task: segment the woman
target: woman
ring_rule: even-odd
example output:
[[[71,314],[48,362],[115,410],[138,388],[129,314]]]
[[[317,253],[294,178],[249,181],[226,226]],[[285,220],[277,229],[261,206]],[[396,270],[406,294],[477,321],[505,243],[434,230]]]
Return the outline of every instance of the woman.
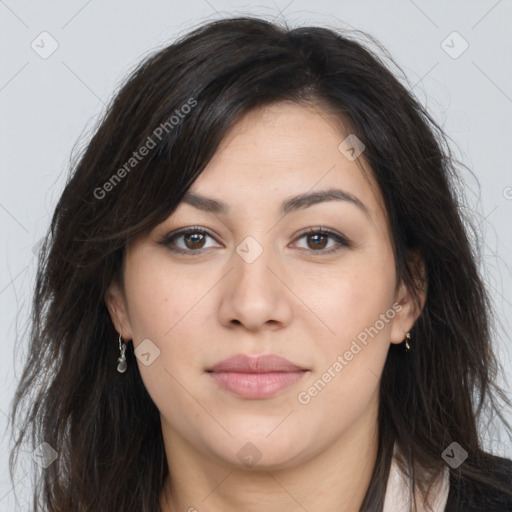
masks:
[[[497,401],[510,402],[494,381],[497,364],[490,347],[490,305],[461,215],[454,165],[442,131],[375,54],[350,38],[315,26],[290,30],[256,18],[234,18],[206,24],[143,62],[116,96],[65,187],[40,257],[34,307],[30,354],[13,403],[12,420],[24,425],[12,455],[12,466],[24,438],[33,430],[42,473],[38,490],[43,511],[67,511],[367,511],[428,510],[505,512],[512,510],[512,461],[484,453],[477,424],[483,409],[500,414]]]

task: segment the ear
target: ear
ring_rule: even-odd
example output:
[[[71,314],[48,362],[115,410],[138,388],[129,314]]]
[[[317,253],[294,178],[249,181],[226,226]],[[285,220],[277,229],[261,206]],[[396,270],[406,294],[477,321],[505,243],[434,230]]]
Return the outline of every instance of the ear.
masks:
[[[403,342],[407,333],[409,332],[420,315],[425,303],[427,294],[427,279],[424,260],[422,256],[417,252],[411,252],[409,256],[409,264],[413,273],[416,284],[418,296],[416,300],[408,287],[401,281],[395,296],[395,303],[400,306],[395,308],[397,312],[393,320],[390,342],[398,345]]]
[[[104,299],[112,321],[116,329],[125,341],[133,339],[132,332],[127,307],[125,295],[119,284],[116,280],[113,280],[105,293]]]

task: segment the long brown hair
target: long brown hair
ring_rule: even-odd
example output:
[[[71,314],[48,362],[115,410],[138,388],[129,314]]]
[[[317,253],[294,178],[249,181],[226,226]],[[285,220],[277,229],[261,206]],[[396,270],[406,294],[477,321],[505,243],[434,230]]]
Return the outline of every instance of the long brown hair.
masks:
[[[94,135],[72,169],[39,256],[33,303],[29,353],[12,405],[12,421],[23,428],[14,437],[10,463],[12,474],[23,442],[30,439],[34,447],[44,441],[58,451],[58,458],[37,477],[33,511],[68,512],[159,511],[159,495],[168,473],[158,411],[143,385],[130,343],[127,350],[128,370],[123,376],[116,371],[117,337],[103,298],[111,279],[120,280],[126,242],[166,220],[212,157],[228,129],[249,110],[283,100],[326,105],[365,144],[364,156],[385,200],[398,275],[416,296],[421,285],[411,254],[420,254],[425,264],[427,301],[411,333],[414,347],[406,354],[400,346],[391,345],[381,380],[378,458],[361,511],[381,511],[394,442],[408,463],[417,463],[437,476],[445,464],[440,454],[455,440],[470,456],[453,474],[499,488],[488,469],[488,457],[482,449],[478,424],[482,411],[502,417],[498,402],[511,403],[495,382],[499,365],[491,349],[492,305],[478,271],[477,247],[470,240],[478,234],[464,214],[462,187],[446,136],[417,100],[387,67],[394,62],[359,43],[355,36],[319,27],[290,28],[256,18],[233,18],[208,23],[144,60],[114,97]],[[411,484],[426,487],[433,480],[419,470],[412,475]],[[132,162],[133,153],[150,141],[156,143],[144,157]]]

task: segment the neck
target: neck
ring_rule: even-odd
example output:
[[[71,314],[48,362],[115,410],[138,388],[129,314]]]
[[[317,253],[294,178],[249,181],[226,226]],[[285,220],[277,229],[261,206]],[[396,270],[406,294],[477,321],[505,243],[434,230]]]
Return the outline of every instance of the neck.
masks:
[[[164,439],[171,478],[167,478],[161,496],[161,512],[233,512],[241,510],[248,512],[281,512],[285,510],[292,512],[335,510],[342,512],[359,512],[368,488],[376,461],[378,446],[377,414],[375,409],[371,413],[373,421],[366,417],[333,443],[326,443],[324,450],[296,465],[277,470],[269,468],[242,468],[203,456],[187,443],[174,431],[164,430]]]

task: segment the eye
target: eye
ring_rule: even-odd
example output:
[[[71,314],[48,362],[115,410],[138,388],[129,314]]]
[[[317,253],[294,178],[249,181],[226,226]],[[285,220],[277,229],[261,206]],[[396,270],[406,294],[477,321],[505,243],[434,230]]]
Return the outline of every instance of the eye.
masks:
[[[350,242],[340,234],[327,228],[317,227],[319,228],[310,228],[296,240],[306,239],[306,243],[310,246],[303,250],[309,250],[311,246],[307,241],[312,241],[313,252],[320,253],[320,254],[333,253],[344,247],[346,248],[351,246]],[[329,238],[334,242],[329,249],[326,249],[326,244]]]
[[[182,254],[197,254],[202,249],[208,248],[204,244],[207,237],[213,238],[208,232],[201,228],[193,226],[193,227],[185,228],[175,232],[165,235],[159,243],[169,248],[171,251]],[[184,244],[180,246],[175,242],[182,240]]]

